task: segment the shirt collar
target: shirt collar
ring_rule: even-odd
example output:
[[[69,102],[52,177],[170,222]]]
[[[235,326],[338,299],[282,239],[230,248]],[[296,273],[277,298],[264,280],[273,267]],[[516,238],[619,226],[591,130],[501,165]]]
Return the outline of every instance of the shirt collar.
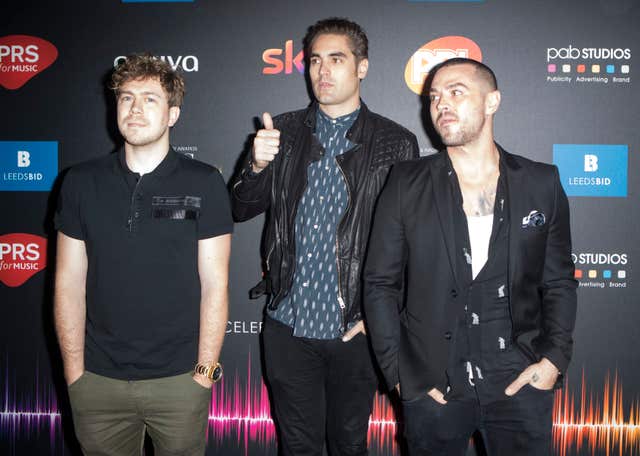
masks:
[[[167,176],[175,169],[178,163],[179,159],[177,152],[170,146],[168,153],[160,163],[154,170],[146,174],[153,176]],[[132,172],[129,168],[126,162],[126,158],[124,148],[121,148],[118,152],[118,160],[120,167],[120,171],[125,173],[138,174]]]
[[[317,110],[317,122],[319,126],[347,129],[348,129],[352,126],[358,116],[360,111],[360,106],[356,110],[348,114],[338,117],[334,119],[329,116],[320,109]]]

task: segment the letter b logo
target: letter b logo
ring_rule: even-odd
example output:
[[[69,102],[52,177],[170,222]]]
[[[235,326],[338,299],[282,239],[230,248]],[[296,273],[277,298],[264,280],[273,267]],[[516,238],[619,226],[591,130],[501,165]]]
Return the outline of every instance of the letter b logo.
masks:
[[[595,155],[588,154],[584,155],[584,171],[587,172],[594,172],[598,170],[598,157]]]
[[[20,167],[29,167],[31,163],[30,160],[30,153],[27,151],[18,151],[17,154],[17,166]]]

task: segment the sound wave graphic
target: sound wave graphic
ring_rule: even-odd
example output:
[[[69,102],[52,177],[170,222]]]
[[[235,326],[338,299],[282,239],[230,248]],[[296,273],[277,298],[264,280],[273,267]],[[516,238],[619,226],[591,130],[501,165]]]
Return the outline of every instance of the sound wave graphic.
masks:
[[[640,456],[640,401],[634,399],[625,414],[622,383],[616,371],[611,381],[610,374],[606,375],[602,394],[596,394],[586,383],[583,370],[580,390],[578,396],[568,387],[555,393],[553,439],[557,456],[603,453],[609,456]],[[246,375],[241,377],[236,371],[232,379],[222,380],[214,387],[210,407],[208,440],[210,446],[217,447],[233,441],[247,456],[251,447],[276,448],[276,430],[271,416],[267,389],[258,374],[252,372],[252,363],[249,357]],[[7,371],[0,410],[0,435],[13,442],[23,439],[36,439],[44,432],[48,433],[52,455],[63,448],[61,418],[53,388],[36,384],[36,393],[33,399],[25,399],[24,391],[20,397],[10,392]],[[393,410],[386,396],[376,394],[373,403],[373,411],[369,421],[368,440],[372,454],[399,454],[396,437],[398,429]]]
[[[593,390],[587,388],[583,370],[582,375],[580,397],[577,405],[573,392],[567,389],[557,392],[555,396],[553,438],[555,447],[559,456],[566,456],[570,450],[574,449],[579,452],[584,446],[589,453],[593,454],[597,451],[605,451],[606,455],[632,456],[640,453],[640,403],[637,399],[632,402],[629,408],[628,418],[625,419],[623,400],[623,388],[616,371],[611,384],[609,373],[606,375],[603,390],[603,396],[594,398]]]

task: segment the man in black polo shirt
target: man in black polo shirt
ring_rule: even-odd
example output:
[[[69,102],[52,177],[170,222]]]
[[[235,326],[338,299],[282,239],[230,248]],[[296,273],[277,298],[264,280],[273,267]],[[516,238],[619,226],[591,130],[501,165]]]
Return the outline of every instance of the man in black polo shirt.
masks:
[[[169,129],[177,122],[184,93],[184,80],[169,65],[148,55],[133,55],[117,67],[111,80],[117,101],[117,124],[125,141],[124,148],[117,153],[72,167],[65,177],[55,218],[58,235],[55,301],[55,321],[77,436],[85,454],[116,455],[140,455],[146,429],[153,442],[157,455],[179,454],[186,455],[203,454],[212,383],[220,378],[222,371],[218,362],[227,319],[228,264],[232,226],[228,197],[221,174],[213,167],[178,154],[169,146]]]

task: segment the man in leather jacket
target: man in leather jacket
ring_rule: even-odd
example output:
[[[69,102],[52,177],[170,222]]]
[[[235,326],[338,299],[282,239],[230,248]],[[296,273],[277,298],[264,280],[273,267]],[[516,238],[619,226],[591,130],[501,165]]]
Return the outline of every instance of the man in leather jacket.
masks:
[[[268,112],[263,115],[264,128],[257,132],[249,159],[232,183],[232,209],[236,221],[243,221],[268,211],[262,254],[266,269],[264,280],[251,291],[253,296],[270,294],[262,337],[266,373],[279,431],[279,445],[284,455],[321,455],[326,439],[330,455],[367,455],[366,438],[373,397],[377,382],[362,320],[361,301],[361,275],[375,203],[392,164],[419,156],[415,135],[399,125],[370,111],[360,99],[360,84],[368,69],[368,39],[359,25],[345,19],[332,18],[320,21],[310,28],[305,39],[305,56],[315,100],[307,109],[283,114],[272,119]]]

